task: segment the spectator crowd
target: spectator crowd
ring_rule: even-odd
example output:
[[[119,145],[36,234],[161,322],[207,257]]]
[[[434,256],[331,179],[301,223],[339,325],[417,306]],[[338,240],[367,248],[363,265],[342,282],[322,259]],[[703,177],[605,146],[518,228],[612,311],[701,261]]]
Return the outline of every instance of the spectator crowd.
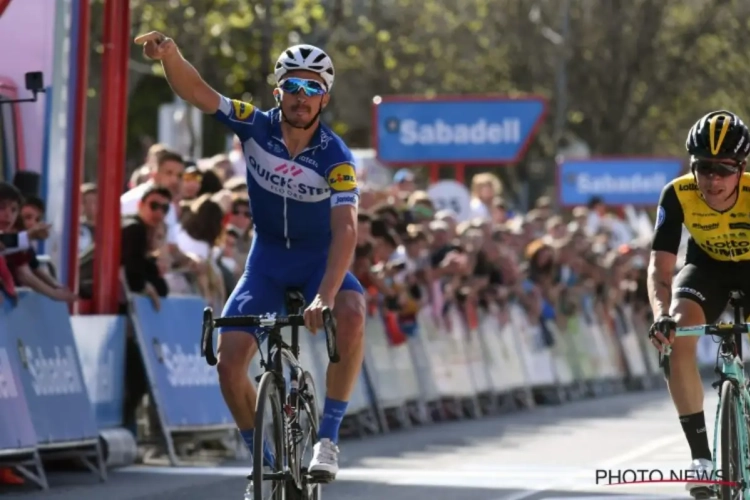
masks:
[[[606,319],[627,303],[645,325],[650,313],[645,288],[649,241],[638,240],[622,214],[610,212],[601,200],[593,197],[588,205],[574,208],[566,217],[554,210],[550,199],[541,197],[527,214],[514,209],[504,195],[502,183],[492,172],[473,176],[468,221],[451,210],[439,210],[409,169],[397,170],[389,187],[380,190],[361,183],[357,246],[351,269],[366,289],[369,313],[382,316],[390,342],[398,344],[417,331],[417,315],[427,307],[437,321],[445,318],[449,306],[456,306],[470,326],[483,314],[496,314],[501,323],[508,321],[508,304],[517,303],[541,326],[542,342],[555,343],[547,325],[553,322],[564,335],[569,319],[580,312],[585,304]],[[237,142],[233,152],[194,162],[160,144],[151,147],[144,164],[134,172],[121,199],[122,220],[121,261],[128,290],[148,296],[158,311],[162,299],[171,295],[198,295],[219,311],[241,275],[253,240],[253,221],[247,190],[244,161]],[[59,284],[50,269],[37,259],[35,243],[48,237],[44,203],[32,188],[0,182],[0,234],[16,234],[22,251],[0,251],[0,286],[10,300],[15,300],[17,287],[26,286],[53,299],[70,303],[91,298],[97,202],[96,185],[81,185],[81,221],[79,239],[80,285],[76,293]],[[126,414],[133,418],[148,387],[137,347],[130,339],[127,356]],[[0,469],[1,482],[14,482],[10,469]]]

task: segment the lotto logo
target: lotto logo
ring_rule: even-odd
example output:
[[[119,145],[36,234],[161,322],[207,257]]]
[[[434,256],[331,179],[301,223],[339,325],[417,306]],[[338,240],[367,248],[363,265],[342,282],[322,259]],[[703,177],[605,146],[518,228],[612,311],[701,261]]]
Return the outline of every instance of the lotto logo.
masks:
[[[167,379],[169,384],[174,387],[219,386],[217,370],[209,365],[201,358],[198,344],[195,344],[194,353],[184,353],[181,345],[175,345],[171,347],[166,344],[161,344],[161,349],[164,365],[167,370]]]

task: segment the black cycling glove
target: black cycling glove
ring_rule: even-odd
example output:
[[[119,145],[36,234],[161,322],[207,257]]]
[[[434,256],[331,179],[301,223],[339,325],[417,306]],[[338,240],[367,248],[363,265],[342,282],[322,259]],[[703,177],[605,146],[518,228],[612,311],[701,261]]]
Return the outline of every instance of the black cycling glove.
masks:
[[[654,322],[649,330],[649,338],[654,339],[657,332],[662,334],[667,338],[669,338],[670,332],[677,327],[676,321],[669,315],[660,315]]]

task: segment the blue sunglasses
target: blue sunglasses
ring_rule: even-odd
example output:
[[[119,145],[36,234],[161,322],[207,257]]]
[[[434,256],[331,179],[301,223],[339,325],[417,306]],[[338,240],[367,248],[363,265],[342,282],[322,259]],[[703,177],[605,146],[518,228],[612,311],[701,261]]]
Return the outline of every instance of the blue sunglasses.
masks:
[[[323,95],[327,93],[325,87],[320,83],[316,81],[298,78],[289,78],[280,83],[279,88],[283,91],[292,94],[296,94],[301,90],[309,97]]]

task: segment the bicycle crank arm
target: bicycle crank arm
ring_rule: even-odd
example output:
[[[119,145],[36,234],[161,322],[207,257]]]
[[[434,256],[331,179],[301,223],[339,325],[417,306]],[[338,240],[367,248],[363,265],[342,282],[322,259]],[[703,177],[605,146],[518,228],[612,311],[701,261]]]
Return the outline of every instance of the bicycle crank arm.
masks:
[[[272,481],[293,481],[294,479],[290,471],[286,470],[281,472],[263,473],[263,480]]]

